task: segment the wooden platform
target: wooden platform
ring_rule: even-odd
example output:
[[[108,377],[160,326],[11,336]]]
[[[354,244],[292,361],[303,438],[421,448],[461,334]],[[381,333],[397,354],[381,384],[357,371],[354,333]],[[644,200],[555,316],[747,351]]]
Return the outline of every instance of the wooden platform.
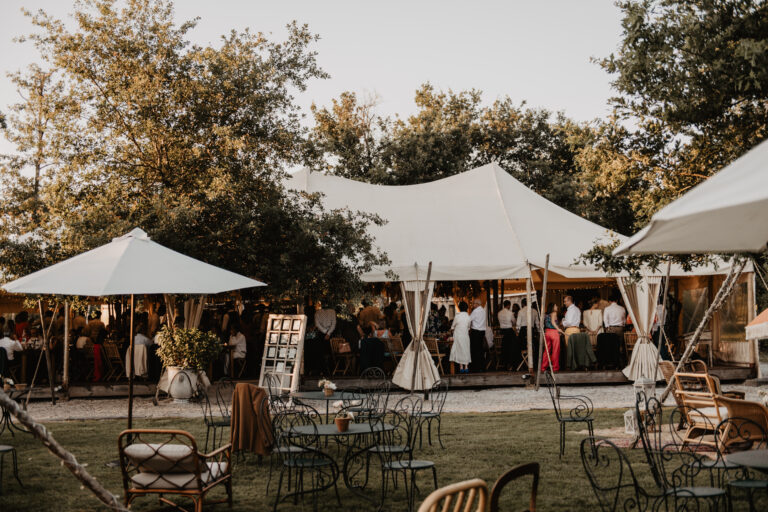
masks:
[[[486,372],[486,373],[444,376],[451,389],[466,388],[516,387],[525,387],[526,381],[522,379],[526,372]],[[556,374],[558,384],[568,386],[608,385],[626,384],[630,382],[621,371],[563,371]],[[721,382],[742,382],[755,376],[755,370],[750,368],[732,367],[715,367],[709,372],[720,378]],[[365,387],[367,382],[356,377],[336,377],[332,379],[342,390],[346,387]],[[303,378],[301,386],[301,390],[313,390],[317,389],[318,378]]]

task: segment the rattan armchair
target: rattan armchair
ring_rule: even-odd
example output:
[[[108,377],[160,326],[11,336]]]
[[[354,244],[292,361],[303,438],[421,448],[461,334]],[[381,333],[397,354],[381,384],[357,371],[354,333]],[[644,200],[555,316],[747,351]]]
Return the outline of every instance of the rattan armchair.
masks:
[[[449,485],[433,491],[422,503],[417,512],[444,512],[449,510],[467,512],[486,512],[488,497],[488,489],[486,483],[480,479],[473,479]]]

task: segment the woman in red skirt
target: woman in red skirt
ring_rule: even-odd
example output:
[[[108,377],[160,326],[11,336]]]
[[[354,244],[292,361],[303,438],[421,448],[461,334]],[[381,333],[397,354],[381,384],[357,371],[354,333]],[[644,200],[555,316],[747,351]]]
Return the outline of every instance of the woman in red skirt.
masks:
[[[545,328],[545,340],[547,349],[544,353],[542,359],[542,365],[541,372],[545,371],[548,367],[550,363],[550,356],[552,361],[552,371],[559,371],[560,345],[560,335],[565,332],[559,328],[558,308],[554,303],[550,303],[547,309],[547,313],[544,320]]]

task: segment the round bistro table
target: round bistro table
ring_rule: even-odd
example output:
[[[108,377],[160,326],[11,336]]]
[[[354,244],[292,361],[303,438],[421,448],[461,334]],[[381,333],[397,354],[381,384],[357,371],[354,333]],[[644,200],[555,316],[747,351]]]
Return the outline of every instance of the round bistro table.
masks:
[[[749,450],[728,454],[726,457],[727,462],[736,464],[763,472],[764,473],[768,473],[768,449],[761,449],[757,450]]]
[[[299,400],[316,401],[325,401],[325,424],[329,424],[329,408],[331,402],[341,400],[342,398],[349,400],[363,400],[365,396],[358,393],[347,393],[336,391],[331,396],[326,396],[323,391],[317,391],[313,392],[293,392],[290,396]],[[318,425],[318,431],[320,426]]]

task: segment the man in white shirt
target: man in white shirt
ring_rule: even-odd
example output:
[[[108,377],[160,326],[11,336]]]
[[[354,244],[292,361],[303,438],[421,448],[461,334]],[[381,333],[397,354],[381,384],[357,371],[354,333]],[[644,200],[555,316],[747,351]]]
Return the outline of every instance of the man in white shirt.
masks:
[[[604,309],[603,318],[606,332],[621,335],[623,335],[626,322],[626,318],[627,314],[625,308],[618,304],[616,297],[611,297],[610,304]]]
[[[575,305],[571,296],[566,296],[564,299],[564,303],[566,307],[565,315],[562,322],[565,329],[565,334],[566,342],[572,334],[580,333],[581,316],[581,312],[577,306]]]
[[[485,350],[486,346],[485,339],[487,323],[486,311],[483,307],[480,299],[476,298],[473,302],[473,309],[470,315],[470,353],[471,357],[470,370],[473,372],[481,372],[485,370]]]
[[[620,367],[626,363],[626,356],[624,348],[624,336],[627,314],[626,309],[622,306],[618,304],[618,297],[614,294],[610,299],[610,304],[604,309],[603,316],[603,320],[606,334],[612,335],[612,340],[608,342],[599,342],[598,347],[598,359],[603,367],[607,368],[615,366]]]
[[[245,359],[247,351],[246,339],[240,328],[239,323],[234,320],[231,324],[231,330],[230,339],[228,344],[230,348],[229,352],[226,356],[226,369],[230,376],[234,376],[234,372],[230,372],[230,364],[229,357],[231,353],[232,359]]]
[[[524,297],[521,302],[521,308],[517,315],[517,325],[520,330],[521,331],[527,328],[528,324],[528,308],[527,301]],[[535,309],[531,311],[532,325],[533,329],[538,329],[540,321],[536,310]]]
[[[0,341],[0,347],[6,350],[8,362],[14,360],[14,352],[19,352],[23,351],[23,348],[18,340],[12,338],[6,335]]]

